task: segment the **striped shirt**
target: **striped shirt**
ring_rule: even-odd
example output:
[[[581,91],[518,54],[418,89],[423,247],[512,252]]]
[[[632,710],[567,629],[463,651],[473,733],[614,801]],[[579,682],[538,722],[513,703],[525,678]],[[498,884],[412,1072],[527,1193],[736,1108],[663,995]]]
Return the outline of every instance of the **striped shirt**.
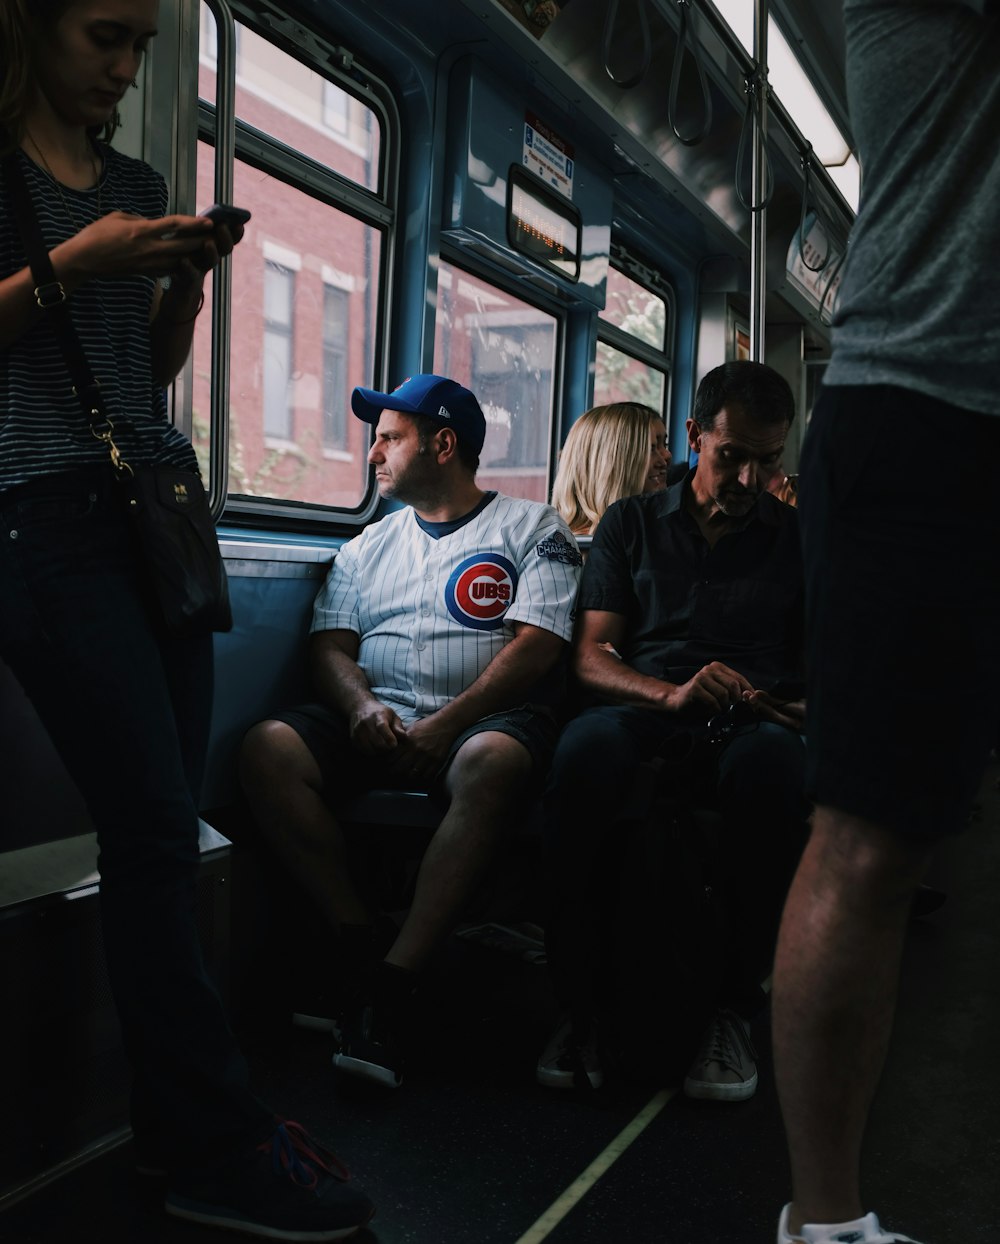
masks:
[[[311,631],[348,630],[360,636],[358,662],[375,696],[408,723],[439,710],[478,679],[498,652],[515,636],[514,623],[528,623],[569,640],[581,558],[569,528],[549,505],[497,495],[465,525],[437,539],[419,526],[411,507],[398,511],[372,525],[341,548],[315,604]],[[551,693],[523,697],[536,703],[553,697]]]
[[[150,277],[138,276],[112,280],[92,279],[71,295],[68,305],[91,369],[99,382],[123,457],[131,463],[158,463],[197,469],[195,455],[187,439],[168,422],[165,390],[152,382],[148,317],[155,283]],[[58,342],[44,315],[0,353],[0,491],[44,475],[108,462],[108,449],[95,439],[74,393]],[[116,209],[153,219],[164,216],[167,200],[164,179],[146,164],[100,144],[104,165],[98,187],[82,191],[59,186],[22,152],[18,153],[46,245],[51,249],[98,218],[98,196],[101,216]],[[0,280],[28,266],[4,177],[0,176]]]

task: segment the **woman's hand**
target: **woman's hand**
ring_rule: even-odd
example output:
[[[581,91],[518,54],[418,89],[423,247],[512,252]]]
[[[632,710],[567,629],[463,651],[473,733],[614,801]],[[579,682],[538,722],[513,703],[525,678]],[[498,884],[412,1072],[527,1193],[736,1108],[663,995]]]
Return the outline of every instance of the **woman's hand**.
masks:
[[[76,277],[78,282],[97,277],[112,279],[138,275],[158,277],[179,273],[186,262],[191,264],[201,276],[217,263],[222,254],[228,254],[235,242],[228,230],[216,227],[207,218],[182,215],[172,215],[153,220],[123,212],[115,211],[90,224],[51,252],[53,265],[59,278],[65,274]]]
[[[182,260],[182,267],[188,264],[198,272],[202,277],[219,263],[221,259],[229,255],[245,234],[242,225],[228,225],[216,223],[206,238],[201,239],[201,249]],[[182,219],[204,221],[204,217]]]

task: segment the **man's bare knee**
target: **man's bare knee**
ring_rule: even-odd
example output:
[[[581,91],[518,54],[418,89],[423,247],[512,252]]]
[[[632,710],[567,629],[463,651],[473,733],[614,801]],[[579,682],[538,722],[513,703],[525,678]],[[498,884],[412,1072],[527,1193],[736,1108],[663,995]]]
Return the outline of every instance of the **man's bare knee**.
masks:
[[[244,738],[240,755],[240,777],[244,789],[249,795],[269,796],[296,783],[304,783],[316,790],[322,789],[322,778],[314,757],[299,734],[285,722],[274,720],[265,720],[252,727]]]
[[[494,800],[515,798],[520,794],[530,777],[532,769],[532,758],[526,747],[512,736],[496,731],[485,731],[472,737],[459,749],[448,772],[446,784],[453,801],[467,797]]]
[[[931,849],[926,843],[908,840],[896,831],[835,808],[820,806],[816,810],[808,849],[824,878],[849,896],[852,892],[862,899],[875,893],[887,901],[907,898],[923,876]]]

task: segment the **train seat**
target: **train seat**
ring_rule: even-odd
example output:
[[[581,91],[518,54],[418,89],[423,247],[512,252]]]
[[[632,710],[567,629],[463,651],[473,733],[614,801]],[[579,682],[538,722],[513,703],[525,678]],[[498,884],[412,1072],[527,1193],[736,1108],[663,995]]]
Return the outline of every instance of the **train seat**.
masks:
[[[5,852],[0,873],[0,979],[4,980],[5,1020],[0,1027],[0,1062],[8,1071],[0,1087],[0,1114],[6,1125],[0,1135],[0,1207],[128,1136],[128,1072],[106,967],[100,920],[96,833],[90,832]],[[227,991],[229,954],[230,842],[202,821],[200,828],[200,867],[196,887],[197,922],[207,963],[225,997]]]

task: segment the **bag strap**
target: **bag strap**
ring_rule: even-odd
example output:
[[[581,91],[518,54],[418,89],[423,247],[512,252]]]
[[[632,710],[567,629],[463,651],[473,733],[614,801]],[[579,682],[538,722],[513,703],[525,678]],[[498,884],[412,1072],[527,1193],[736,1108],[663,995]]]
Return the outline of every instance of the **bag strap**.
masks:
[[[68,308],[66,291],[56,277],[18,157],[15,149],[2,158],[2,166],[11,193],[12,211],[35,283],[34,294],[36,302],[49,320],[61,351],[76,395],[94,436],[107,444],[115,470],[131,469],[122,459],[112,439],[113,424],[107,412],[98,380],[94,377]]]

